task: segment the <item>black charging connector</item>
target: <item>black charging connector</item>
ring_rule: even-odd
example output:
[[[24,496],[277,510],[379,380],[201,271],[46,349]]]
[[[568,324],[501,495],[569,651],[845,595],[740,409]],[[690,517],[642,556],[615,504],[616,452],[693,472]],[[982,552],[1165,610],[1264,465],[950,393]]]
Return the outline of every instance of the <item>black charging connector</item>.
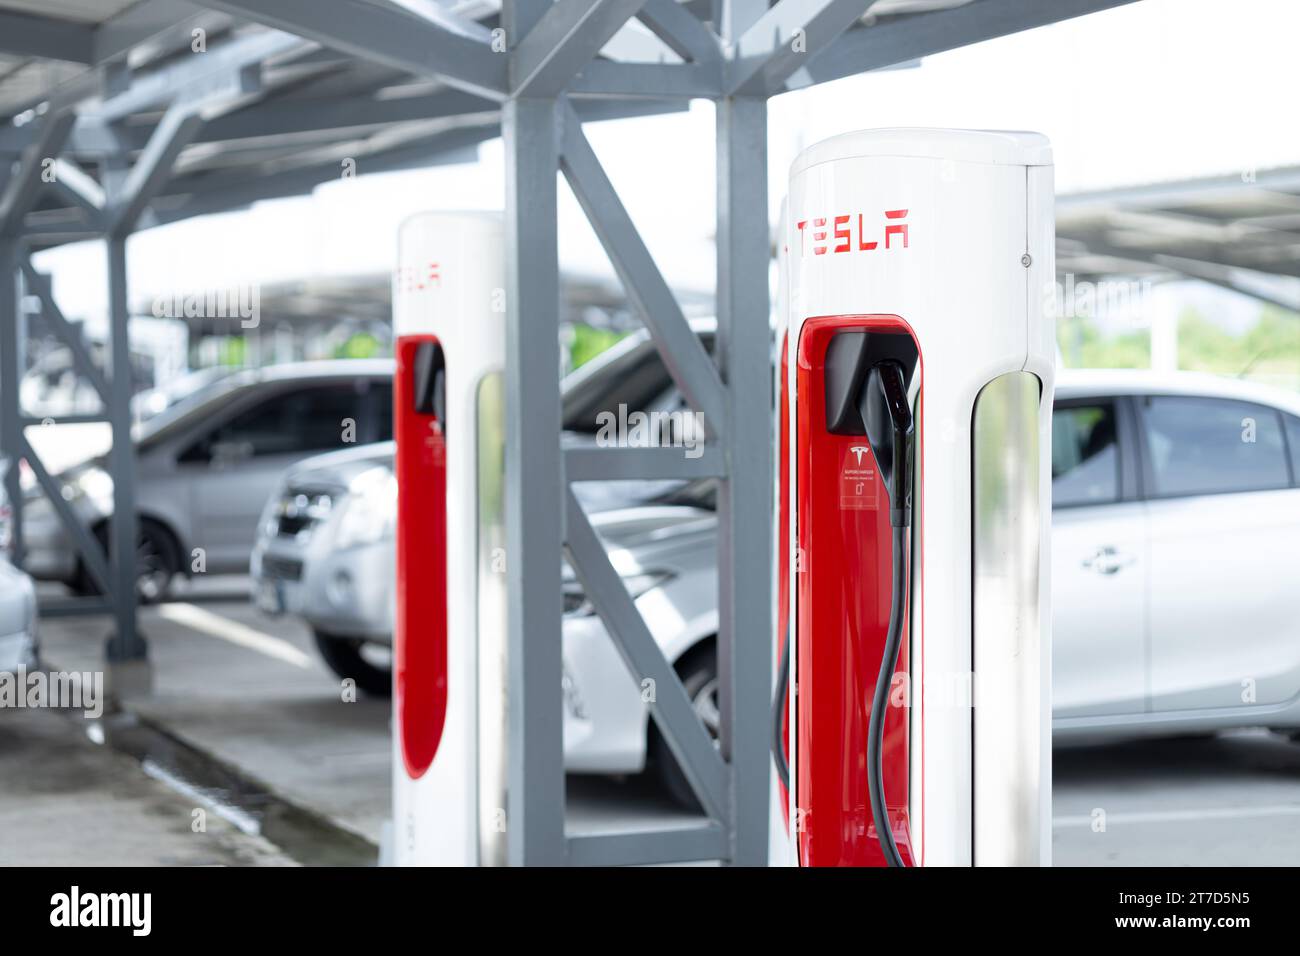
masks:
[[[891,505],[891,525],[896,528],[910,526],[912,501],[911,454],[914,420],[907,393],[906,373],[901,363],[890,358],[872,366],[858,399],[859,409],[874,456],[889,494]]]

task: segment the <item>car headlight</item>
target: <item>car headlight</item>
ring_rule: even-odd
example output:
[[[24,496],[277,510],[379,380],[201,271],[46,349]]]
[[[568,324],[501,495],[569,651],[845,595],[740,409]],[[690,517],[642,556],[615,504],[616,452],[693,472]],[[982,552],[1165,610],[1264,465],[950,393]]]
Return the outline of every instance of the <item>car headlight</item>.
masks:
[[[72,502],[87,498],[93,502],[111,504],[113,497],[113,480],[111,474],[97,467],[91,467],[79,472],[63,485],[62,494],[65,500]]]
[[[665,584],[675,577],[674,573],[666,570],[658,570],[636,573],[623,577],[623,584],[634,601],[649,591]],[[563,610],[566,615],[577,616],[589,616],[595,613],[594,607],[588,599],[580,582],[574,579],[564,581],[563,590]]]
[[[584,721],[589,719],[585,701],[566,661],[562,665],[562,694],[565,707],[570,717],[577,720]]]
[[[375,543],[392,536],[396,520],[397,486],[395,475],[387,468],[376,468],[366,472],[353,481],[343,502],[336,529],[334,543],[337,549]]]

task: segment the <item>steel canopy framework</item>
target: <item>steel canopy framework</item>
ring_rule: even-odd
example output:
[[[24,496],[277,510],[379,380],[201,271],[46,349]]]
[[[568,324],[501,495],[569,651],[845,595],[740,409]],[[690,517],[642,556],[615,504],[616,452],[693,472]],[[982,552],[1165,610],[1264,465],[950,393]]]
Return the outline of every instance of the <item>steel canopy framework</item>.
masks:
[[[1288,167],[1141,186],[1134,186],[1061,196],[1057,208],[1058,261],[1062,270],[1081,275],[1140,273],[1160,277],[1190,277],[1300,313],[1300,191],[1300,167]]]
[[[432,0],[144,0],[106,17],[87,0],[83,16],[36,16],[29,2],[0,2],[0,53],[77,65],[37,96],[0,96],[22,123],[0,128],[0,152],[15,160],[0,205],[0,446],[8,456],[32,459],[18,406],[20,271],[51,328],[76,342],[27,256],[32,248],[99,235],[108,243],[113,356],[127,354],[126,237],[135,229],[312,189],[351,156],[362,173],[465,157],[465,149],[501,130],[506,151],[508,361],[506,449],[509,613],[509,860],[517,864],[649,863],[709,859],[754,866],[767,860],[771,613],[765,595],[770,581],[772,449],[766,99],[781,93],[1119,5],[1131,0],[617,0],[510,0],[452,7]],[[557,172],[576,195],[683,396],[704,418],[709,447],[697,460],[670,448],[566,448],[560,444]],[[700,801],[703,818],[675,828],[595,833],[566,833],[562,734],[561,553],[570,560],[634,676],[655,681],[650,713]],[[571,480],[703,477],[719,482],[721,735],[715,748],[568,486]],[[584,135],[583,120],[680,108],[693,98],[716,103],[717,345],[712,359],[697,339]],[[115,507],[112,556],[89,557],[97,542],[81,540],[94,574],[106,583],[116,623],[109,659],[140,662],[146,651],[136,629],[132,580],[135,527],[127,376],[96,370],[82,349],[80,365],[104,397],[114,432]],[[188,55],[194,28],[212,31],[211,53]],[[21,502],[15,469],[8,480],[11,501]],[[49,159],[59,172],[52,184],[41,178]],[[54,481],[34,464],[57,506]]]

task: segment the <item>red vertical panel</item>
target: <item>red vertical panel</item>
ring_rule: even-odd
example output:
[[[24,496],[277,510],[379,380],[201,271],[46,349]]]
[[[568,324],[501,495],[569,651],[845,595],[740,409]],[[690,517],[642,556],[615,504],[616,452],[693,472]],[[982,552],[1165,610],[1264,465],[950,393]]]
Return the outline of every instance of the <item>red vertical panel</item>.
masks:
[[[888,494],[864,436],[834,435],[826,429],[824,360],[832,335],[847,330],[912,330],[898,316],[819,316],[804,322],[798,346],[797,391],[798,542],[796,598],[798,766],[791,771],[797,774],[800,863],[807,866],[882,866],[886,864],[872,822],[866,757],[870,708],[887,634],[891,595],[891,530]],[[886,802],[900,855],[913,866],[908,815],[909,773],[909,706],[888,708],[882,754]],[[908,643],[906,633],[895,673],[908,674]]]
[[[404,336],[397,342],[394,396],[395,467],[398,481],[395,644],[394,654],[396,709],[402,757],[408,776],[419,779],[430,766],[437,751],[445,723],[448,687],[447,658],[447,612],[446,445],[443,424],[434,415],[417,412],[415,398],[415,355],[423,343],[438,344],[434,335]]]

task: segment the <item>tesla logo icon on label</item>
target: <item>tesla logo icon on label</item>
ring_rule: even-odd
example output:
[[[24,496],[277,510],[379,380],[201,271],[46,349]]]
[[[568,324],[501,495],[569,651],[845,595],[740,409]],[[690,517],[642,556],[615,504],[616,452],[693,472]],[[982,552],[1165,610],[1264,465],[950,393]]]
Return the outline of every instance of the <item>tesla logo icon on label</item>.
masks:
[[[869,225],[865,214],[859,213],[855,215],[846,214],[802,220],[795,223],[800,235],[801,255],[824,255],[828,253],[869,252],[880,247],[880,239],[867,239],[869,231],[878,237],[882,234]],[[901,221],[908,215],[908,209],[884,210],[883,242],[885,249],[909,247],[909,224]]]
[[[844,450],[840,484],[840,507],[844,510],[874,510],[878,505],[878,484],[873,460],[869,453],[871,448],[866,445],[846,445]]]

